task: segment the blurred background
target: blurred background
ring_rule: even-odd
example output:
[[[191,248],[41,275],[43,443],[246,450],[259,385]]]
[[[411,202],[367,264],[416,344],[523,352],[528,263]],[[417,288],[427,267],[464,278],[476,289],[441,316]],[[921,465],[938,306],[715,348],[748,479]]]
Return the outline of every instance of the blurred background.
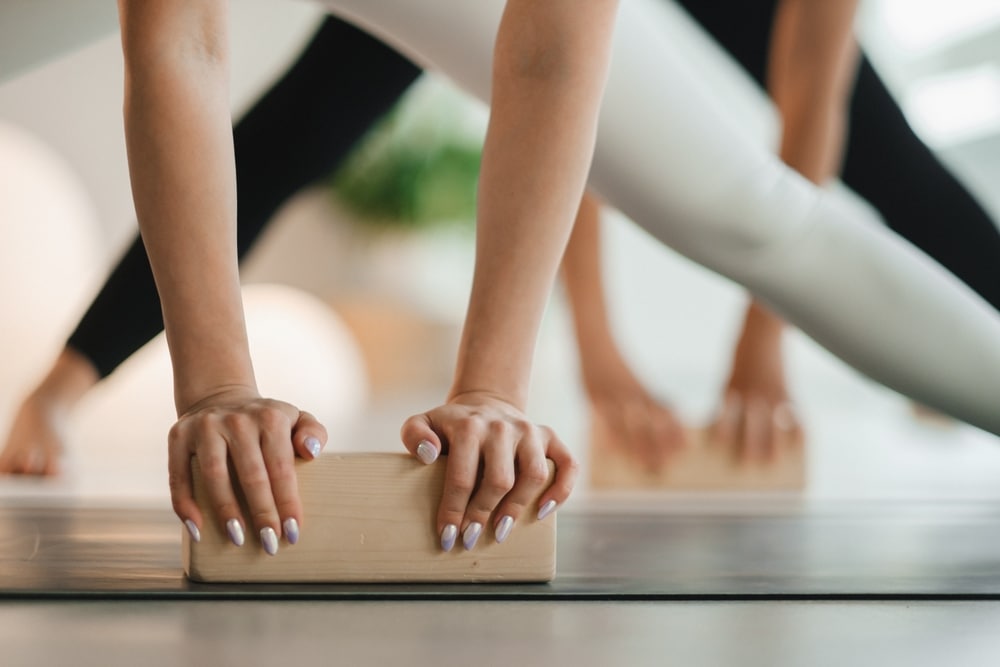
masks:
[[[355,152],[346,167],[289,201],[245,266],[248,317],[262,390],[298,403],[325,419],[333,449],[401,450],[397,434],[404,417],[438,404],[447,392],[472,269],[475,183],[487,111],[435,76],[424,76]],[[122,67],[113,3],[87,0],[75,5],[82,18],[43,29],[80,32],[79,50],[0,81],[0,431],[5,435],[17,404],[51,362],[82,312],[136,231],[121,127]],[[788,372],[810,435],[808,499],[877,498],[963,499],[1000,496],[1000,450],[995,439],[967,426],[918,423],[904,399],[861,378],[802,336],[792,332],[788,349]],[[1000,3],[990,0],[863,0],[856,32],[917,130],[1000,220],[1000,180]],[[742,290],[663,248],[612,212],[605,218],[607,293],[618,340],[641,379],[693,423],[704,422],[714,409],[746,298]],[[55,481],[0,479],[0,492],[164,503],[167,496],[164,441],[173,413],[166,347],[159,338],[90,394],[74,418],[65,474]],[[278,0],[245,0],[233,4],[233,110],[238,116],[284,70],[321,19],[318,7]],[[588,417],[564,295],[556,289],[539,341],[529,414],[550,425],[587,461]],[[663,22],[752,137],[773,147],[779,128],[771,105],[733,63],[681,11],[665,2]],[[35,36],[8,23],[0,35],[24,40],[22,52],[29,55]]]

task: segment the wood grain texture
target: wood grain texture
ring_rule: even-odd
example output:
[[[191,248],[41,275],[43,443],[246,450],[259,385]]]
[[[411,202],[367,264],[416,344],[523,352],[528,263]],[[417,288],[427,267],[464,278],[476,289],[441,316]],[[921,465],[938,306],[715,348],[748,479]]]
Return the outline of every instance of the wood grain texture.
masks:
[[[464,549],[460,538],[452,552],[442,552],[435,531],[435,519],[444,481],[446,456],[427,467],[406,454],[368,453],[329,454],[309,463],[298,460],[296,469],[305,515],[298,544],[290,545],[282,539],[277,556],[266,555],[252,530],[247,531],[247,543],[241,548],[231,544],[218,519],[206,503],[196,459],[193,463],[195,498],[205,516],[199,543],[191,540],[186,530],[182,530],[182,558],[186,575],[192,580],[206,582],[338,583],[345,582],[538,582],[551,580],[555,576],[556,524],[554,515],[537,522],[537,497],[527,516],[522,516],[505,542],[497,545],[490,525],[471,552]]]
[[[705,491],[798,491],[804,489],[806,482],[805,447],[789,444],[779,447],[772,461],[744,461],[738,451],[710,441],[705,429],[689,429],[688,434],[688,447],[673,456],[661,470],[651,471],[611,436],[596,427],[592,432],[592,445],[590,449],[590,481],[594,489]]]

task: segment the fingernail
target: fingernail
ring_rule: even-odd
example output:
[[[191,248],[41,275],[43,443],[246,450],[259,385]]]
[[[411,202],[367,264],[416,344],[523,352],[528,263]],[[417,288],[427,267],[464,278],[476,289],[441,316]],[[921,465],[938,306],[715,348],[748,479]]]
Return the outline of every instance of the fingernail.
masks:
[[[456,525],[452,524],[448,524],[443,528],[441,535],[441,546],[443,550],[447,552],[451,551],[454,546],[457,536],[458,530]]]
[[[201,537],[199,527],[190,519],[185,519],[184,523],[190,535],[191,539],[195,542],[200,542]]]
[[[278,538],[274,529],[270,527],[266,527],[260,530],[260,539],[265,551],[272,556],[276,555],[278,551]]]
[[[239,546],[243,546],[245,540],[243,528],[239,520],[234,518],[229,520],[226,524],[227,532],[234,545]]]
[[[463,533],[463,544],[466,550],[471,550],[475,545],[481,535],[483,526],[478,522],[472,522],[467,527]]]
[[[299,538],[299,527],[297,521],[294,517],[288,517],[283,523],[283,531],[289,544],[296,544]]]
[[[537,517],[538,520],[542,520],[554,511],[557,505],[556,500],[549,500],[540,507]]]
[[[438,450],[428,441],[424,440],[419,443],[416,449],[416,455],[421,462],[425,464],[431,464],[438,458]]]
[[[506,515],[501,518],[496,527],[495,532],[496,543],[502,543],[508,536],[512,529],[514,521],[513,517],[509,515]]]
[[[309,451],[313,458],[317,458],[320,454],[322,450],[322,446],[318,438],[311,436],[305,440],[305,445],[308,451]]]

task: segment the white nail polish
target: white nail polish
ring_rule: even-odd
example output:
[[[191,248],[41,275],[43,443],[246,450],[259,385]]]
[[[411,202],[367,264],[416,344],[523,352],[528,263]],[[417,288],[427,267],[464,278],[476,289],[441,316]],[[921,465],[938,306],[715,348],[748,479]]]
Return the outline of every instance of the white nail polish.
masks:
[[[511,532],[514,522],[513,516],[505,515],[498,523],[495,530],[495,538],[497,543],[501,543],[504,542]]]
[[[294,517],[289,517],[282,523],[284,534],[288,543],[293,545],[296,544],[299,538],[299,527],[297,521]]]
[[[471,550],[475,545],[481,535],[483,526],[478,522],[472,522],[467,527],[463,533],[463,544],[466,550]]]
[[[428,465],[434,462],[438,457],[438,450],[428,441],[424,440],[419,443],[416,449],[417,458],[423,463]]]
[[[200,542],[201,537],[199,527],[190,519],[185,519],[184,523],[190,535],[191,539],[195,542]]]
[[[537,517],[538,520],[542,520],[545,518],[555,510],[557,504],[555,500],[550,500],[540,507]]]
[[[442,531],[440,540],[441,546],[444,551],[449,552],[454,546],[457,536],[458,530],[456,525],[452,524],[447,524]]]
[[[319,440],[315,437],[309,436],[305,441],[305,445],[308,451],[309,451],[313,458],[317,458],[321,454],[322,446]]]
[[[234,518],[227,521],[226,526],[227,532],[234,545],[239,546],[243,546],[245,540],[243,528],[239,520]]]
[[[260,530],[260,539],[264,549],[269,555],[273,556],[277,554],[278,550],[278,538],[275,530],[270,527],[266,527]]]

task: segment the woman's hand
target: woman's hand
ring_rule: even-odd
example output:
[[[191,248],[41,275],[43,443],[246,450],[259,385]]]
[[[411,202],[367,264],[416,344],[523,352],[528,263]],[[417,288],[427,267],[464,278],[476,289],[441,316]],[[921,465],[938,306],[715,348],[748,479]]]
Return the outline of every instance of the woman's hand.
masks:
[[[709,432],[712,443],[727,448],[741,464],[773,462],[790,448],[798,448],[804,445],[804,432],[791,403],[785,378],[781,347],[783,322],[755,301],[748,310],[742,334],[734,353],[732,368],[723,396],[722,404]]]
[[[448,454],[445,484],[436,527],[443,550],[450,551],[460,535],[465,549],[472,549],[488,525],[498,543],[504,541],[516,523],[527,515],[542,520],[568,498],[579,473],[579,465],[567,448],[549,427],[532,424],[522,412],[510,403],[485,393],[470,392],[452,397],[446,404],[410,418],[402,425],[401,436],[406,448],[425,464],[432,464],[441,453]],[[554,482],[545,490],[549,473],[546,459],[552,459],[556,469]],[[537,506],[531,502],[541,492]]]
[[[209,501],[221,525],[236,546],[244,545],[246,525],[250,524],[267,553],[275,556],[281,536],[291,544],[297,542],[303,519],[294,466],[295,455],[310,460],[318,456],[327,439],[325,428],[311,415],[287,403],[260,397],[254,388],[232,387],[218,392],[192,406],[171,429],[168,443],[170,488],[173,507],[195,540],[199,540],[203,519],[192,493],[191,459],[196,456]],[[243,516],[237,497],[237,489],[242,489],[250,515]]]

